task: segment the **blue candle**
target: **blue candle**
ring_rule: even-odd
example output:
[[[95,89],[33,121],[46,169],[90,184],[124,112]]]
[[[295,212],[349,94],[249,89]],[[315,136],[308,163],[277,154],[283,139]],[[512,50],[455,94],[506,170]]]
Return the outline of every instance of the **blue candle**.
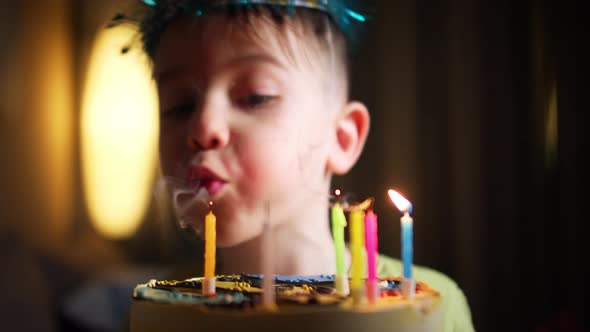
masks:
[[[403,215],[400,220],[401,222],[401,238],[403,273],[403,278],[402,292],[405,298],[412,298],[415,293],[415,282],[412,276],[413,237],[413,220],[410,215],[412,211],[412,204],[404,197],[395,191],[390,189],[388,193],[391,200],[402,213]]]
[[[410,216],[406,211],[401,219],[401,241],[402,251],[403,273],[403,277],[407,279],[412,279],[412,270],[413,248],[413,220]]]

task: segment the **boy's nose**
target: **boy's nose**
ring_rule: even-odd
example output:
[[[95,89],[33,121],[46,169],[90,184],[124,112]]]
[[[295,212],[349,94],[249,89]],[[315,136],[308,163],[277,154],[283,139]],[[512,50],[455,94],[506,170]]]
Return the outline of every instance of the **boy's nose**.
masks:
[[[221,114],[213,114],[210,112],[203,112],[199,114],[196,111],[188,137],[188,146],[194,150],[206,150],[220,148],[228,144],[229,139],[229,129],[226,121]]]

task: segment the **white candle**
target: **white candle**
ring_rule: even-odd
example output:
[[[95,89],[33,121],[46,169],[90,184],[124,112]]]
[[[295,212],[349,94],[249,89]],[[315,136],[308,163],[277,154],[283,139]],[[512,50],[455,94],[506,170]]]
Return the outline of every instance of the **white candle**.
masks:
[[[274,280],[274,251],[270,223],[270,208],[267,204],[267,220],[264,222],[262,238],[262,252],[263,264],[262,268],[263,274],[263,289],[262,304],[265,309],[273,310],[276,309],[276,300]]]

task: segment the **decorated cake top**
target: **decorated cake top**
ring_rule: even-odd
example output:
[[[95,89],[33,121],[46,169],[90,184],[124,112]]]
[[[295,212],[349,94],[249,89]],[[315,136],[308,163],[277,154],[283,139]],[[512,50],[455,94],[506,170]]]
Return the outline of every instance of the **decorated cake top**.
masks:
[[[175,280],[165,281],[150,280],[148,283],[139,285],[135,288],[133,296],[135,300],[144,300],[162,303],[200,305],[211,309],[220,308],[248,309],[258,307],[262,301],[263,285],[263,276],[257,274],[217,275],[216,290],[215,295],[203,295],[202,291],[204,278],[195,278],[179,281]],[[274,280],[274,289],[276,296],[276,302],[279,308],[296,307],[303,305],[308,306],[338,306],[346,308],[352,308],[352,299],[348,296],[341,296],[337,294],[334,284],[335,278],[331,275],[307,276],[293,276],[275,275]],[[402,277],[379,278],[379,298],[375,306],[379,307],[411,303],[431,302],[431,300],[438,299],[439,294],[425,283],[417,282],[415,287],[416,295],[414,299],[410,300],[404,298],[401,291]]]

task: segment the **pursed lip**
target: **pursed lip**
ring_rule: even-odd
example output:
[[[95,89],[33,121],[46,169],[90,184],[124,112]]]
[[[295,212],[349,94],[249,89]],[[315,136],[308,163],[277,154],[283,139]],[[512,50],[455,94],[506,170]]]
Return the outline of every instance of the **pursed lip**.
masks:
[[[210,196],[214,196],[223,189],[227,181],[219,176],[214,172],[208,168],[204,166],[194,166],[189,169],[187,177],[187,181],[192,185],[194,185],[197,193],[202,187],[207,190]]]

